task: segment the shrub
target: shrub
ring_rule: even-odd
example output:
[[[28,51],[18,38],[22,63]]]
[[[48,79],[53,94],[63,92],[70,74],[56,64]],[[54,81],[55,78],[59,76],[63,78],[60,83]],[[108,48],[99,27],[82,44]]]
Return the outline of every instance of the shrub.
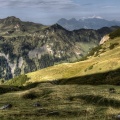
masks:
[[[109,34],[110,38],[113,39],[117,37],[120,37],[120,28],[118,29],[113,32]]]
[[[92,65],[87,69],[89,70],[93,69],[93,65]]]
[[[23,86],[24,83],[28,80],[30,79],[26,76],[28,75],[21,75],[19,76],[18,76],[10,80],[5,84],[7,84],[15,86]]]
[[[120,44],[118,43],[113,43],[112,45],[111,43],[109,47],[111,51],[113,49],[116,48],[114,47]]]
[[[102,47],[101,46],[101,45],[98,46],[92,49],[88,55],[89,56],[90,56],[94,55],[95,51],[97,54]]]
[[[28,92],[30,93],[26,93],[22,95],[22,98],[27,99],[33,99],[37,98],[37,94],[33,92]]]

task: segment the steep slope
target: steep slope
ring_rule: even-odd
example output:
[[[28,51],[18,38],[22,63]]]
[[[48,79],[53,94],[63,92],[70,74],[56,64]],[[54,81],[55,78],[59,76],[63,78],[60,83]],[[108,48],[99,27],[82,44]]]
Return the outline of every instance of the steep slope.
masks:
[[[74,31],[69,31],[64,29],[64,28],[57,24],[50,26],[46,26],[29,22],[24,22],[19,19],[20,18],[12,17],[7,17],[9,18],[1,19],[0,22],[0,67],[1,65],[0,74],[0,79],[4,78],[5,79],[9,79],[20,74],[22,74],[38,70],[47,67],[60,63],[65,62],[71,62],[76,61],[83,57],[84,56],[94,47],[98,45],[102,37],[116,29],[118,27],[104,28],[97,30],[87,30],[83,29]]]
[[[62,81],[67,80],[68,84],[69,82],[69,78],[73,78],[78,77],[77,82],[80,80],[80,77],[85,76],[87,75],[88,76],[87,80],[90,76],[89,77],[88,75],[93,75],[92,79],[94,85],[95,79],[98,79],[102,81],[101,78],[105,75],[106,79],[107,79],[108,76],[108,85],[111,79],[110,76],[111,75],[116,75],[113,77],[117,80],[119,79],[118,75],[120,67],[120,37],[117,37],[113,39],[110,39],[103,44],[98,47],[94,48],[93,51],[90,52],[88,58],[87,56],[87,60],[74,63],[66,63],[58,65],[56,65],[52,67],[45,68],[45,69],[30,73],[27,74],[27,77],[30,79],[26,82],[28,83],[35,82],[48,81],[52,81],[59,80],[63,79],[64,80]],[[94,78],[94,74],[98,74],[99,73],[101,73],[101,77],[100,74],[98,78],[98,75],[97,78]],[[71,80],[75,83],[74,79],[70,79]],[[112,71],[117,70],[114,72],[108,72],[114,70]],[[107,72],[105,73],[107,74],[103,74],[103,73]]]
[[[68,30],[75,30],[83,28],[88,29],[99,29],[103,27],[106,27],[117,26],[115,25],[120,26],[120,22],[118,21],[109,21],[104,19],[98,18],[89,18],[77,20],[74,18],[73,18],[69,20],[63,18],[59,20],[58,21],[57,23],[62,26]]]

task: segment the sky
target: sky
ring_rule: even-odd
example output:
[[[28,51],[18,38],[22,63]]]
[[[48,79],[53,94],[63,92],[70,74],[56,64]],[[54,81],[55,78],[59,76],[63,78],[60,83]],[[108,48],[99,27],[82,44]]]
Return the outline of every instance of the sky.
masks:
[[[96,17],[103,18],[109,20],[116,20],[120,21],[120,0],[0,0],[0,19],[5,18],[9,16],[15,16],[19,18],[24,21],[30,21],[43,24],[48,25],[56,23],[59,19],[64,18],[68,19],[75,18],[78,20],[79,19],[91,17]]]

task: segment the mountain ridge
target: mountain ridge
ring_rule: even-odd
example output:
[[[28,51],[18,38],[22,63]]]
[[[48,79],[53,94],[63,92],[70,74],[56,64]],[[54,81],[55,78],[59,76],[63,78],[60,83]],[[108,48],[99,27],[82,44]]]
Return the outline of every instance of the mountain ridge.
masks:
[[[68,30],[72,31],[73,30],[82,29],[80,28],[91,29],[99,29],[103,27],[119,26],[120,26],[120,21],[109,21],[102,18],[103,19],[97,18],[87,18],[83,20],[83,19],[76,20],[75,18],[70,19],[68,20],[64,18],[63,18],[59,20],[58,19],[57,23],[62,26]]]

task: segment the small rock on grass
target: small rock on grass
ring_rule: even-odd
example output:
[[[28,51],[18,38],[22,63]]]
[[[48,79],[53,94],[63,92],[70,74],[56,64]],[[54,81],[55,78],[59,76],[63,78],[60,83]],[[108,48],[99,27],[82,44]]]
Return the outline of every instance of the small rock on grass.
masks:
[[[8,109],[12,108],[12,104],[7,104],[5,105],[0,108],[0,110]]]

